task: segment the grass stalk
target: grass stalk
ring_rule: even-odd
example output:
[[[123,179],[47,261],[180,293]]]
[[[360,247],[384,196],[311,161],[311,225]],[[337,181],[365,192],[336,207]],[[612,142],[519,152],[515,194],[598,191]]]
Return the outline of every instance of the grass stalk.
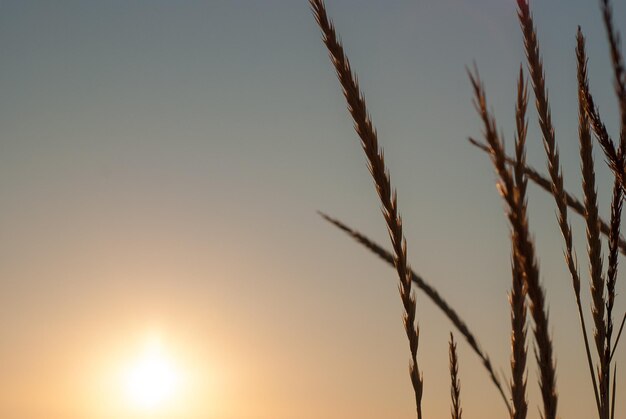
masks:
[[[617,243],[620,232],[621,216],[623,200],[623,192],[618,178],[616,177],[614,182],[613,193],[611,208],[611,233],[609,236],[609,250],[607,274],[606,321],[607,332],[605,338],[605,351],[602,357],[602,366],[605,367],[601,371],[607,383],[607,392],[606,396],[607,412],[609,409],[608,403],[609,395],[610,375],[611,349],[611,345],[613,329],[613,310],[615,295],[615,287],[617,278],[618,258]]]
[[[597,350],[601,359],[604,355],[605,341],[605,330],[603,306],[604,302],[603,288],[604,284],[600,235],[600,220],[599,220],[593,156],[593,147],[587,114],[585,110],[584,97],[581,89],[579,89],[578,99],[579,105],[579,137],[582,178],[582,185],[584,196],[584,201],[587,243],[590,271],[590,288],[593,301],[592,312],[595,325],[595,331],[594,336]],[[576,299],[586,352],[598,413],[602,417],[603,408],[600,396],[602,389],[599,389],[596,380],[587,335],[586,327],[582,309],[579,287],[575,292]],[[588,85],[587,68],[587,60],[584,37],[579,26],[576,37],[577,41],[576,49],[578,86]]]
[[[372,176],[380,201],[394,252],[394,262],[399,279],[399,290],[404,310],[403,323],[409,343],[411,358],[409,368],[410,376],[414,391],[417,417],[422,418],[421,404],[423,389],[423,379],[419,370],[417,355],[419,339],[419,327],[415,322],[416,306],[415,297],[412,292],[412,280],[407,259],[407,246],[402,227],[402,219],[398,210],[397,195],[391,184],[390,175],[384,160],[384,154],[378,143],[378,137],[369,115],[365,100],[362,94],[357,80],[352,71],[350,63],[338,38],[334,26],[328,17],[325,5],[323,0],[310,0],[310,4],[323,36],[323,40],[326,46],[343,90],[349,111],[353,119],[355,129],[361,140],[361,144],[367,158],[369,170]]]
[[[526,304],[527,292],[524,277],[524,268],[519,257],[512,253],[512,286],[509,300],[511,307],[511,379],[510,386],[513,409],[511,419],[526,419],[528,407],[526,396],[526,365],[527,357],[526,334],[526,315],[527,309]],[[526,157],[525,144],[527,132],[526,110],[528,101],[527,88],[524,80],[523,71],[520,67],[517,90],[516,115],[516,125],[514,175],[515,186],[517,193],[518,204],[526,202],[527,176],[524,170]]]
[[[531,166],[526,163],[524,170],[529,179],[534,183],[547,192],[551,194],[551,181],[545,176]],[[567,205],[577,214],[584,217],[585,213],[585,208],[582,202],[572,194],[564,190]],[[608,222],[601,218],[599,218],[600,228],[601,233],[608,237],[610,233],[610,226]],[[472,138],[468,138],[469,143],[479,149],[489,154],[489,148],[484,144]],[[619,252],[626,256],[626,240],[624,237],[620,236],[618,244]],[[507,155],[505,155],[506,164],[512,166],[515,164],[515,159]]]
[[[550,106],[536,28],[528,0],[517,0],[517,14],[523,37],[528,70],[534,96],[542,142],[546,155],[548,176],[543,175],[526,163],[528,89],[522,67],[519,72],[515,113],[515,151],[512,158],[506,154],[503,135],[498,132],[495,118],[488,108],[485,90],[477,70],[468,72],[474,95],[474,104],[483,123],[485,144],[470,138],[470,142],[490,155],[497,177],[496,186],[505,203],[505,213],[510,226],[512,283],[509,295],[511,327],[511,376],[509,382],[510,400],[506,395],[488,356],[465,322],[434,288],[412,270],[408,263],[407,246],[395,191],[360,87],[325,7],[324,0],[309,1],[340,83],[376,189],[392,246],[391,253],[340,221],[322,213],[320,215],[387,262],[395,267],[399,280],[399,291],[404,310],[403,322],[410,349],[410,376],[414,392],[417,418],[422,419],[423,379],[418,366],[419,327],[416,322],[416,303],[413,285],[422,290],[449,319],[479,357],[506,405],[511,419],[525,419],[528,412],[527,389],[527,312],[531,315],[535,358],[539,369],[538,378],[542,400],[541,419],[556,419],[558,403],[555,360],[550,334],[545,292],[541,284],[535,248],[530,232],[527,209],[527,187],[529,179],[551,194],[556,204],[557,222],[564,241],[564,257],[572,282],[599,419],[613,419],[615,415],[616,385],[616,366],[610,367],[626,321],[625,313],[613,343],[613,313],[615,300],[619,253],[626,254],[626,240],[620,235],[621,215],[626,185],[626,75],[618,31],[614,27],[611,0],[599,0],[608,42],[620,115],[619,144],[615,143],[607,131],[589,87],[585,39],[579,26],[576,36],[578,95],[578,126],[583,196],[582,201],[566,191]],[[581,282],[568,213],[570,208],[585,220],[594,344],[598,357],[596,368],[581,302]],[[591,131],[598,141],[614,177],[610,220],[600,218]],[[461,419],[457,345],[450,332],[449,354],[453,419]],[[602,234],[609,238],[606,276],[603,271]]]
[[[488,111],[484,88],[476,71],[468,74],[474,90],[475,100],[475,106],[484,124],[484,136],[490,148],[490,153],[494,167],[499,178],[497,187],[507,206],[507,217],[512,228],[512,240],[515,257],[519,258],[519,264],[523,267],[524,279],[530,301],[529,308],[534,321],[534,333],[536,344],[535,355],[540,372],[539,381],[543,402],[543,416],[547,419],[554,419],[556,416],[558,400],[556,389],[556,372],[554,363],[552,342],[549,333],[547,310],[544,291],[540,284],[539,277],[539,269],[536,261],[534,244],[530,238],[525,203],[519,199],[519,193],[515,187],[512,174],[507,168],[503,143],[497,131],[495,119]]]
[[[425,293],[430,299],[446,316],[452,323],[459,332],[463,335],[467,342],[480,359],[490,378],[497,390],[510,413],[512,410],[509,400],[504,390],[500,380],[494,369],[489,356],[482,348],[477,339],[468,326],[459,315],[439,293],[439,292],[422,277],[410,269],[411,276],[415,285]],[[386,250],[375,242],[356,230],[351,228],[341,221],[322,212],[318,212],[322,218],[341,230],[392,266],[394,266],[394,258],[391,252]]]
[[[460,400],[460,394],[461,390],[460,385],[460,381],[458,377],[458,358],[456,344],[452,333],[450,333],[449,350],[449,365],[451,380],[451,398],[452,402],[451,411],[451,419],[462,419],[462,412]]]
[[[612,6],[610,0],[600,0],[600,5],[604,24],[607,34],[608,41],[612,65],[614,72],[614,84],[620,112],[620,150],[626,151],[626,81],[624,71],[624,63],[621,51],[619,34],[613,24],[613,19]]]

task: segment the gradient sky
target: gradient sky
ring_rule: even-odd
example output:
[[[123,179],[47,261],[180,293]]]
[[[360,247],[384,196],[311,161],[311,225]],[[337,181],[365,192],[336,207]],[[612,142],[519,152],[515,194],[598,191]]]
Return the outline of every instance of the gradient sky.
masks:
[[[135,418],[122,405],[114,372],[155,332],[194,376],[184,401],[170,417],[227,419],[410,418],[415,414],[407,368],[409,357],[394,271],[324,222],[314,211],[328,211],[388,247],[384,223],[360,146],[315,23],[305,0],[113,1],[0,1],[0,416],[7,418]],[[508,374],[510,324],[507,297],[510,281],[508,229],[489,160],[465,140],[481,133],[464,67],[476,61],[507,141],[512,141],[515,81],[524,50],[512,0],[327,0],[329,8],[363,88],[399,195],[411,264],[457,308],[491,356],[497,369]],[[574,51],[576,24],[581,24],[588,40],[590,82],[611,133],[616,131],[617,114],[604,30],[595,0],[558,1],[533,3],[567,187],[580,196]],[[593,417],[593,396],[551,196],[530,186],[530,223],[536,239],[557,357],[561,417],[575,419]],[[419,358],[425,381],[424,416],[439,419],[449,414],[448,335],[453,326],[423,295],[418,294],[418,317],[421,327]],[[467,417],[504,418],[505,408],[478,360],[458,334],[463,408]],[[531,107],[528,159],[536,168],[546,168],[534,111]],[[598,149],[596,153],[602,215],[608,215],[611,179]],[[535,362],[529,362],[530,417],[539,417]],[[584,225],[572,215],[581,271],[586,272]],[[624,380],[618,380],[618,411],[625,412]],[[626,7],[616,1],[615,22],[626,22]],[[615,313],[626,310],[620,280]],[[626,368],[624,347],[616,356],[619,369]]]

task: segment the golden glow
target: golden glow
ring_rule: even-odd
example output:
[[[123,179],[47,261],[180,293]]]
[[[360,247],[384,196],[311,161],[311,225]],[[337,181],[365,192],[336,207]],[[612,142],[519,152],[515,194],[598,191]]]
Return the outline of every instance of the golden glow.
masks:
[[[182,372],[179,367],[165,350],[160,341],[152,339],[146,346],[143,352],[130,364],[123,377],[126,399],[132,408],[145,412],[162,412],[174,407],[176,398],[180,396],[183,380]]]

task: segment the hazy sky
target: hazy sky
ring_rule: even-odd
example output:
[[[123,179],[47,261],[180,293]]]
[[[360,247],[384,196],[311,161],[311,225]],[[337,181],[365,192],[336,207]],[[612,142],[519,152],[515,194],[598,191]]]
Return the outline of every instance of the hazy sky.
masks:
[[[0,1],[0,416],[8,418],[136,418],[121,399],[117,373],[154,333],[159,335],[171,354],[191,376],[182,400],[167,417],[231,419],[414,418],[414,404],[407,370],[409,350],[401,323],[402,310],[393,270],[319,218],[318,209],[337,216],[388,247],[388,240],[376,195],[338,85],[306,0],[113,1]],[[364,91],[398,192],[412,266],[458,309],[501,371],[508,376],[510,259],[507,224],[489,160],[465,140],[481,133],[464,67],[477,62],[498,120],[509,143],[513,137],[515,79],[524,52],[513,0],[326,0]],[[617,113],[605,36],[596,0],[533,2],[567,188],[580,195],[574,46],[577,23],[588,37],[590,83],[611,132],[616,133]],[[530,223],[536,239],[557,357],[560,417],[575,419],[593,417],[594,404],[574,302],[550,195],[530,186]],[[424,416],[441,419],[449,414],[448,335],[453,326],[423,294],[418,294],[418,317],[421,327],[419,358],[425,381]],[[463,408],[467,417],[505,418],[505,407],[476,357],[458,334]],[[532,106],[527,160],[545,172],[545,159]],[[601,154],[596,148],[602,214],[607,217],[611,180]],[[581,271],[587,270],[583,223],[571,215]],[[539,399],[533,359],[528,380],[531,418],[538,417]],[[618,411],[626,412],[625,380],[618,380]],[[615,20],[626,31],[626,6],[616,1]],[[619,316],[626,309],[620,280],[615,313]],[[617,356],[618,370],[626,368],[626,350],[622,347]]]

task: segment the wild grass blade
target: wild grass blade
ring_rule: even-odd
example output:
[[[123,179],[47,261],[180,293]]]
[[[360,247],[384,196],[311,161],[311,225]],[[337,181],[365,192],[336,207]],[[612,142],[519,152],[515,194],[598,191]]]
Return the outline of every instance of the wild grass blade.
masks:
[[[612,6],[610,0],[600,0],[600,4],[601,8],[604,25],[606,30],[614,75],[615,92],[617,97],[620,111],[620,149],[622,152],[626,151],[626,81],[624,71],[624,63],[620,45],[620,38],[619,33],[615,28],[613,24],[613,19]]]
[[[624,165],[623,163],[624,159],[623,150],[617,150],[614,143],[605,126],[602,119],[598,108],[591,93],[587,79],[579,88],[584,98],[584,102],[585,110],[591,124],[594,134],[604,153],[608,164],[615,177],[618,178],[623,189],[624,189],[626,178]]]
[[[543,414],[545,419],[554,419],[556,415],[558,400],[556,389],[556,372],[554,363],[552,342],[548,332],[549,326],[544,291],[540,284],[539,277],[539,269],[536,261],[534,245],[530,237],[526,214],[525,203],[519,199],[519,193],[515,187],[512,174],[507,168],[503,143],[497,132],[495,119],[488,111],[484,88],[476,70],[473,74],[468,72],[475,96],[474,103],[484,125],[484,136],[490,148],[490,153],[495,170],[499,178],[497,186],[507,206],[507,217],[512,228],[512,241],[515,257],[519,258],[520,265],[523,266],[525,283],[530,301],[529,307],[534,321],[534,334],[536,342],[535,355],[540,372],[539,377],[539,383],[542,395],[544,410]]]
[[[402,302],[405,311],[403,320],[411,355],[411,361],[409,366],[410,376],[415,395],[416,411],[418,419],[422,418],[421,404],[423,389],[423,380],[418,366],[417,355],[419,339],[419,327],[415,322],[416,308],[416,302],[412,290],[412,280],[407,260],[407,243],[403,234],[402,221],[398,208],[396,191],[392,187],[389,173],[385,163],[383,151],[379,146],[377,133],[369,116],[365,100],[360,90],[357,79],[352,71],[350,63],[346,56],[342,45],[339,41],[334,27],[327,14],[326,8],[323,0],[310,0],[311,7],[322,33],[324,41],[342,87],[349,111],[353,119],[355,128],[368,161],[368,166],[381,202],[383,212],[394,251],[394,261],[399,279],[399,289]]]
[[[529,179],[539,186],[542,189],[551,194],[551,181],[545,176],[531,166],[526,163],[524,170]],[[566,204],[577,214],[584,217],[585,211],[584,204],[577,198],[566,190],[565,189]],[[489,154],[489,148],[484,144],[472,138],[468,138],[468,142],[477,148]],[[610,233],[610,227],[608,222],[601,218],[599,218],[601,233],[608,237]],[[626,255],[626,239],[620,235],[618,246],[621,254]],[[513,166],[515,163],[515,159],[505,154],[506,165]]]
[[[614,182],[613,193],[611,208],[611,233],[609,236],[609,250],[607,274],[606,320],[607,334],[606,333],[605,351],[603,357],[603,364],[606,368],[602,371],[608,383],[610,377],[611,350],[613,327],[613,309],[615,297],[615,287],[617,278],[618,260],[617,242],[620,235],[621,218],[623,199],[623,192],[618,178],[616,177]],[[607,405],[608,403],[608,394],[607,396]]]
[[[450,333],[449,350],[449,364],[451,379],[451,401],[452,399],[451,416],[452,419],[462,419],[462,412],[460,400],[460,381],[458,377],[458,358],[455,341],[452,333]]]
[[[456,328],[464,337],[469,345],[478,356],[489,375],[492,382],[496,387],[509,412],[511,412],[511,407],[500,380],[494,369],[489,356],[482,348],[475,336],[460,316],[434,288],[421,276],[411,270],[410,272],[413,281],[449,319]],[[369,238],[348,226],[339,220],[324,213],[318,211],[321,217],[344,232],[392,266],[394,266],[394,259],[392,254]]]
[[[587,246],[590,270],[590,288],[593,301],[592,312],[595,325],[595,332],[594,336],[597,350],[599,354],[604,352],[604,338],[602,334],[605,330],[603,310],[598,311],[598,306],[601,310],[604,304],[601,245],[599,228],[600,224],[598,209],[593,156],[593,148],[588,118],[585,109],[585,101],[582,86],[588,84],[587,67],[587,59],[585,47],[585,39],[579,26],[576,38],[577,76],[579,88],[578,100],[579,106],[579,137],[582,178],[582,185],[584,196],[584,215],[586,227]],[[580,293],[580,288],[575,293],[578,310],[590,373],[599,416],[602,417],[603,407],[597,382],[595,376],[588,340],[585,322],[583,314]]]
[[[516,419],[525,419],[527,415],[528,405],[526,397],[526,379],[527,357],[526,334],[527,330],[526,325],[526,288],[524,282],[523,266],[520,266],[519,259],[513,255],[512,258],[512,289],[509,296],[509,300],[511,307],[511,323],[512,327],[511,338],[511,377],[510,386],[513,409],[511,414],[511,418]]]
[[[572,234],[567,215],[567,207],[559,158],[559,153],[555,137],[555,130],[552,123],[549,101],[545,81],[545,77],[534,23],[527,0],[518,0],[518,16],[523,34],[526,53],[533,89],[535,95],[537,112],[539,117],[539,125],[542,133],[544,148],[547,156],[548,170],[551,180],[551,190],[557,206],[557,219],[565,244],[565,260],[572,279],[572,285],[576,294],[580,293],[580,280],[576,263],[576,258],[573,252]],[[556,414],[556,394],[549,394],[549,389],[543,389],[545,414],[546,418],[554,418]],[[604,340],[604,323],[596,324],[600,329],[599,333]],[[603,311],[603,305],[601,310],[594,305],[594,309]],[[599,347],[599,353],[603,353]]]
[[[510,385],[513,408],[512,419],[526,419],[528,407],[526,396],[526,364],[527,358],[526,331],[526,314],[527,310],[526,303],[527,294],[524,279],[524,268],[519,257],[516,256],[513,248],[512,261],[512,286],[509,300],[511,307],[511,380]],[[516,116],[515,158],[514,167],[514,181],[517,193],[518,204],[526,201],[527,177],[524,169],[526,157],[525,145],[527,130],[526,112],[528,101],[527,89],[522,68],[520,68],[517,89]]]
[[[611,353],[611,361],[615,353],[621,337],[624,326],[626,322],[626,312],[623,316],[619,329],[618,333],[612,348]]]

